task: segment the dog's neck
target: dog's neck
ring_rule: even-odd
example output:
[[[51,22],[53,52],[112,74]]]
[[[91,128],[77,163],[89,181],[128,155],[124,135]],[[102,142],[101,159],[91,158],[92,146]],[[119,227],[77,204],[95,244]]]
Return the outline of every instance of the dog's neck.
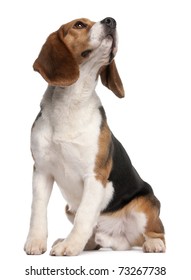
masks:
[[[42,101],[42,109],[46,117],[48,117],[52,127],[54,127],[54,137],[59,139],[61,130],[67,138],[67,132],[62,131],[71,131],[71,127],[73,127],[72,133],[73,137],[79,134],[84,128],[90,124],[93,115],[98,112],[98,108],[101,106],[101,102],[95,91],[95,89],[97,82],[96,75],[92,75],[91,73],[85,73],[84,71],[80,71],[80,76],[78,80],[73,84],[67,87],[51,86],[49,84],[47,91],[46,91]]]
[[[86,114],[91,116],[91,112],[97,108],[101,107],[101,102],[95,91],[95,88],[97,84],[97,71],[87,71],[83,66],[80,70],[80,75],[78,80],[73,84],[69,86],[65,87],[58,86],[54,87],[49,85],[47,90],[42,101],[42,107],[46,108],[52,112],[54,112],[54,115],[64,115],[66,120],[66,116],[72,119],[72,116],[78,115],[78,112],[82,112]]]
[[[95,94],[96,96],[95,90],[97,83],[98,79],[97,74],[98,70],[94,70],[88,69],[87,70],[85,66],[81,66],[83,67],[80,67],[80,74],[78,80],[73,84],[69,86],[63,87],[58,86],[54,88],[54,97],[58,97],[59,101],[63,101],[68,106],[73,106],[77,105],[78,106],[85,105],[90,102],[90,99],[94,98]]]

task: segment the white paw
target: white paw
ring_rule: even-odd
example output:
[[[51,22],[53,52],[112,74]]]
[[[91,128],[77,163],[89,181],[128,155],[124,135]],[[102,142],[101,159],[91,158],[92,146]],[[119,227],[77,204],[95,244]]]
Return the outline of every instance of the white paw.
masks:
[[[165,252],[166,249],[165,246],[164,242],[161,239],[157,238],[150,238],[146,240],[143,245],[143,251],[149,253],[160,253]]]
[[[83,250],[84,246],[79,242],[73,242],[71,239],[70,241],[66,239],[64,240],[60,239],[60,240],[55,241],[53,245],[51,252],[50,250],[50,255],[55,256],[75,256],[80,254]]]
[[[46,239],[30,238],[31,237],[27,238],[27,240],[25,244],[24,249],[26,253],[26,254],[31,255],[39,255],[44,253],[45,251],[46,253],[47,247],[47,243]]]

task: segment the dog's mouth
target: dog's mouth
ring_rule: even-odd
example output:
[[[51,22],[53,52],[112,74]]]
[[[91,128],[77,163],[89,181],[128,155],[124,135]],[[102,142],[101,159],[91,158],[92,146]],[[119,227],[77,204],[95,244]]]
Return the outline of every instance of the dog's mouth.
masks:
[[[116,37],[115,33],[113,34],[108,34],[106,37],[111,39],[112,41],[111,49],[109,57],[109,63],[113,60],[116,54],[117,50],[116,41]]]
[[[116,54],[117,50],[115,35],[111,34],[109,34],[104,38],[109,38],[107,39],[112,40],[112,43],[109,56],[109,63],[113,60]],[[84,51],[81,54],[82,57],[84,58],[88,58],[93,51],[93,49],[88,49]]]

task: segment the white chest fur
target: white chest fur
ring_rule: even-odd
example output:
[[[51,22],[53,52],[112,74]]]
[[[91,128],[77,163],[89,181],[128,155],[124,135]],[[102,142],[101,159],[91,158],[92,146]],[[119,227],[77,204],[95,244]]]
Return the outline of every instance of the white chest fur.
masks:
[[[54,177],[67,201],[77,208],[81,199],[83,188],[83,178],[89,174],[93,174],[94,170],[96,156],[98,149],[98,143],[101,121],[101,116],[99,112],[99,108],[101,104],[99,99],[95,92],[90,96],[86,97],[86,100],[83,95],[81,102],[79,94],[77,98],[72,91],[68,92],[65,90],[58,88],[49,87],[46,92],[42,101],[42,116],[36,121],[32,130],[31,145],[33,156],[35,160],[35,166],[42,171]]]

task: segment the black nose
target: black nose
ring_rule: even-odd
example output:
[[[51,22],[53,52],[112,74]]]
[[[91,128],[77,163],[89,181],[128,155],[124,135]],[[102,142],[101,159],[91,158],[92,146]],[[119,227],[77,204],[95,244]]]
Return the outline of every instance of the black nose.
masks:
[[[112,17],[108,17],[104,19],[100,22],[102,23],[113,29],[117,28],[116,27],[116,23],[115,19],[111,18]]]

